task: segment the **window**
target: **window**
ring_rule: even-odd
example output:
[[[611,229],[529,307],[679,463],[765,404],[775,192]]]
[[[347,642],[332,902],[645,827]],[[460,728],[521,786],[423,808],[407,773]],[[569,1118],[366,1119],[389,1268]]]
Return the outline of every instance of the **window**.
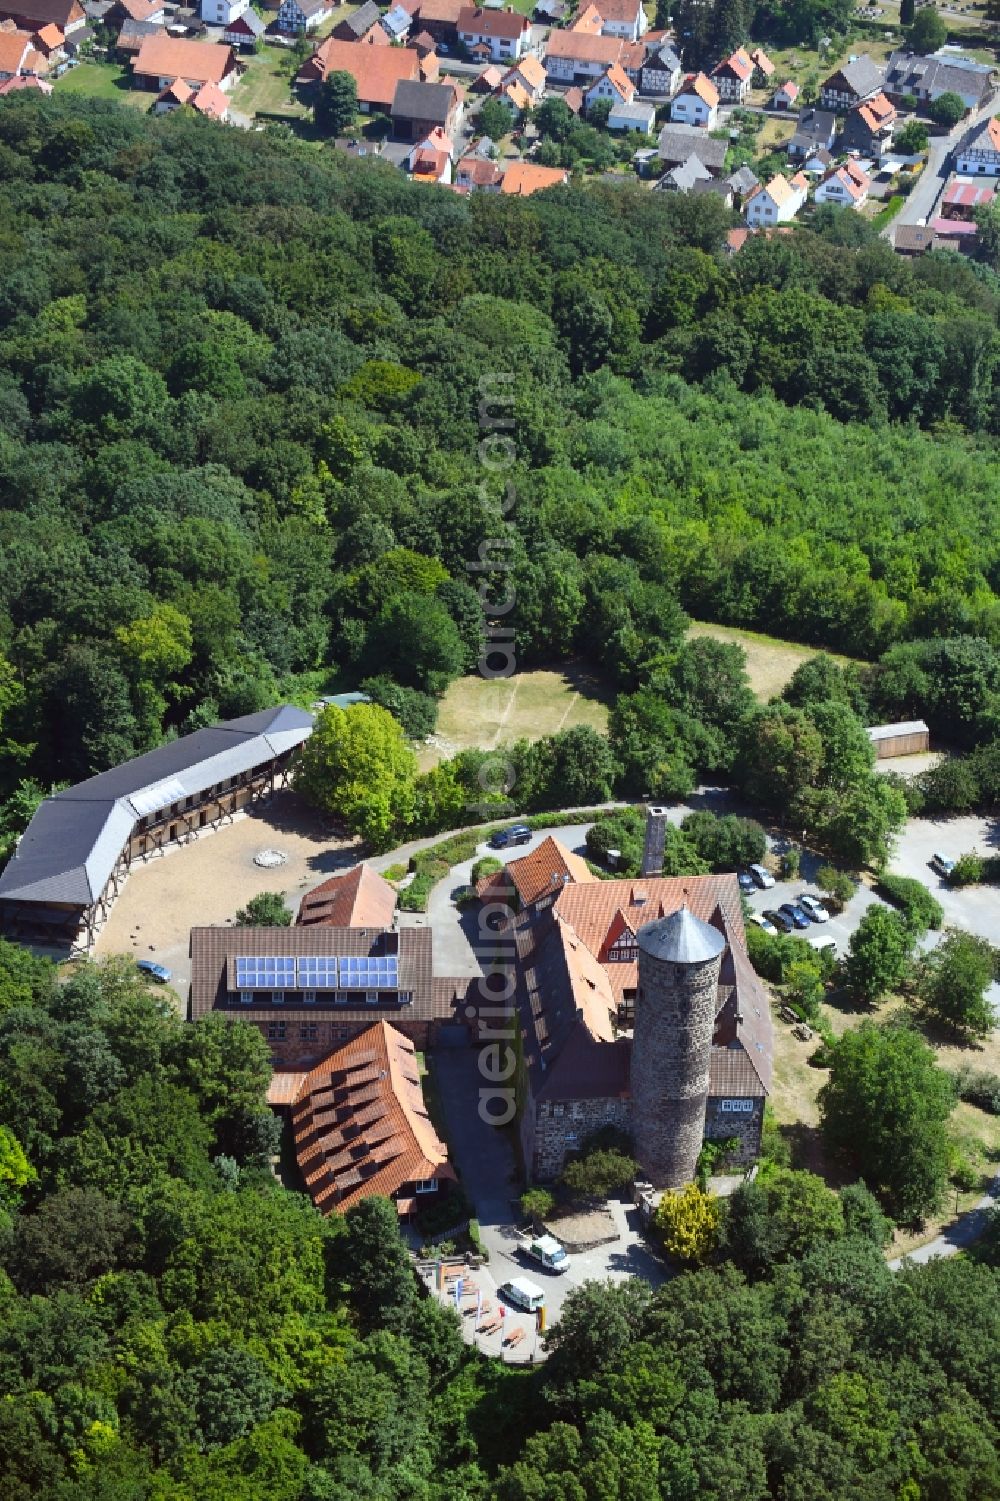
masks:
[[[415,1192],[418,1194],[434,1192],[437,1188],[437,1181],[433,1180],[419,1180],[415,1182]]]
[[[249,990],[241,990],[239,993],[239,999],[241,1004],[246,1005],[252,1005],[254,998],[253,992]]]
[[[409,1005],[413,1003],[413,991],[405,990],[407,991],[400,991],[398,998],[400,1005]]]
[[[378,1003],[379,996],[377,991],[365,991],[365,1003],[368,1005],[374,1005]]]
[[[302,991],[302,1000],[304,1004],[314,1004],[316,1001],[316,990],[306,990]]]
[[[318,1033],[316,1022],[302,1023],[299,1030],[300,1041],[313,1041],[317,1039]]]
[[[723,1113],[752,1113],[754,1109],[754,1103],[752,1099],[722,1099],[720,1102],[720,1108]]]
[[[564,1116],[565,1112],[565,1104],[561,1102],[553,1104],[553,1115],[557,1118]]]
[[[285,997],[285,992],[282,990],[275,990],[271,992],[271,1000],[272,1004],[279,1005],[284,1003]]]
[[[273,1021],[268,1024],[268,1031],[267,1035],[269,1040],[285,1040],[286,1034],[286,1024],[284,1020]]]

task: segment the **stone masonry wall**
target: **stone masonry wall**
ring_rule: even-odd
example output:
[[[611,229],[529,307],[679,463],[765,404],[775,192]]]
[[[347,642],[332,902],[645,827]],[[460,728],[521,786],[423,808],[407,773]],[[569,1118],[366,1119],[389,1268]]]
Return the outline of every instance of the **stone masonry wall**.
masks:
[[[599,1098],[565,1102],[543,1102],[535,1107],[533,1152],[526,1164],[534,1181],[550,1181],[559,1176],[565,1164],[567,1156],[581,1147],[588,1136],[608,1125],[627,1131],[631,1128],[629,1101],[619,1098]]]
[[[734,1137],[740,1140],[740,1149],[726,1160],[727,1166],[739,1167],[748,1166],[759,1156],[764,1118],[764,1098],[741,1099],[710,1097],[707,1103],[704,1133],[706,1139],[716,1141]]]

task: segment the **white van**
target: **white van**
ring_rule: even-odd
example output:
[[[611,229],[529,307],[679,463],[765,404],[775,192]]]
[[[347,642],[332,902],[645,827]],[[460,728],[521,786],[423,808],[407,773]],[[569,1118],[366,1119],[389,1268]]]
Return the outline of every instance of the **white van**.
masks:
[[[498,1299],[531,1313],[545,1305],[545,1292],[527,1278],[514,1278],[500,1286],[497,1291]]]
[[[822,953],[829,952],[836,956],[837,946],[835,939],[831,935],[827,935],[820,937],[809,937],[806,941],[816,951]]]
[[[568,1268],[568,1256],[562,1245],[552,1236],[546,1234],[534,1238],[525,1244],[525,1253],[548,1270],[558,1273],[565,1272]]]

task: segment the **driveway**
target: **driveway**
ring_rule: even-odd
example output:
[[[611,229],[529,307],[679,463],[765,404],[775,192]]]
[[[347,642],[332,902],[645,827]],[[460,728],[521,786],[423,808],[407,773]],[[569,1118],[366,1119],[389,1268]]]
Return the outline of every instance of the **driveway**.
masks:
[[[882,236],[894,244],[894,231],[899,226],[929,222],[934,215],[936,206],[952,170],[952,157],[966,137],[993,115],[995,106],[992,99],[990,103],[959,124],[946,136],[932,137],[929,144],[927,162],[912,191],[893,220],[882,231]]]
[[[891,1269],[898,1270],[906,1260],[922,1264],[938,1257],[948,1257],[968,1248],[984,1233],[990,1212],[1000,1207],[1000,1174],[993,1180],[987,1193],[973,1208],[960,1216],[938,1237],[910,1253],[907,1257],[894,1259],[888,1263]]]

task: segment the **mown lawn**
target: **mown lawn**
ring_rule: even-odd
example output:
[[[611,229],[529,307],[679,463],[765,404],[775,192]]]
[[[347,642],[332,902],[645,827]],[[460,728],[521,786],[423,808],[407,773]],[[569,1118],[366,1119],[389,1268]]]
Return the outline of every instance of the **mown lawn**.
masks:
[[[433,745],[421,749],[422,770],[461,750],[472,748],[490,749],[501,743],[524,738],[531,740],[585,723],[603,733],[607,727],[607,701],[601,685],[591,676],[569,670],[565,672],[541,670],[518,673],[510,678],[489,680],[476,676],[465,677],[451,684],[442,701]]]
[[[253,117],[259,112],[284,114],[293,119],[306,119],[310,112],[292,94],[292,75],[289,70],[290,54],[272,47],[265,47],[262,52],[244,59],[247,68],[231,95],[233,109],[239,113]]]
[[[116,63],[85,62],[71,69],[55,82],[55,89],[64,93],[74,93],[95,98],[112,99],[142,112],[148,112],[156,100],[154,92],[132,88],[132,72],[128,66]]]
[[[766,701],[779,694],[802,662],[816,655],[820,649],[780,640],[769,636],[733,627],[693,622],[688,635],[711,636],[722,641],[735,642],[743,647],[747,658],[747,670],[753,690],[759,699]],[[843,665],[851,659],[831,653],[835,660]]]

